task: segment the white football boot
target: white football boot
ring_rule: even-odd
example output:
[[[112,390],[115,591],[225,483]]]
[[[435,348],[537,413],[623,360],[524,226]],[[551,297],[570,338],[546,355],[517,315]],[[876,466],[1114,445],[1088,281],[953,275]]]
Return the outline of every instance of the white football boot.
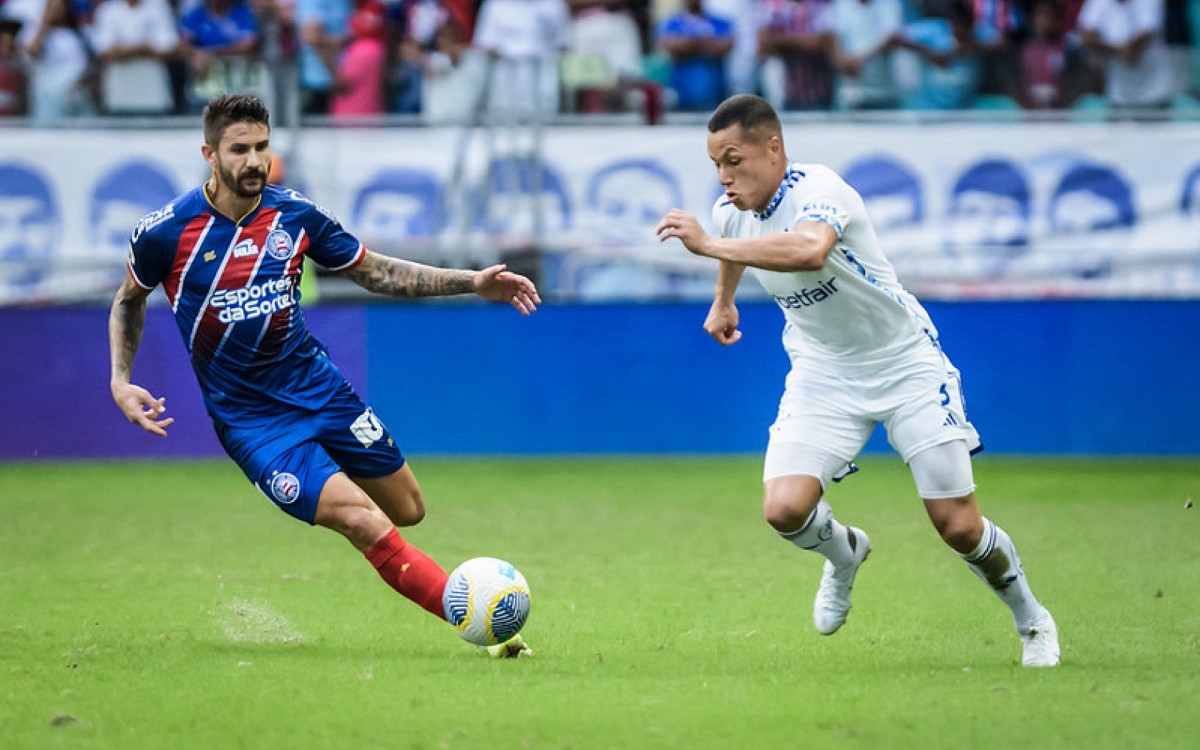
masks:
[[[1060,664],[1060,650],[1058,634],[1055,621],[1047,610],[1043,610],[1043,614],[1034,621],[1028,633],[1019,635],[1022,645],[1022,665],[1028,667],[1054,667]]]
[[[863,531],[854,527],[847,527],[847,532],[855,537],[854,562],[840,569],[826,559],[823,568],[823,574],[814,603],[813,620],[816,630],[823,635],[832,635],[844,624],[851,608],[851,591],[859,568],[870,552],[870,540]]]

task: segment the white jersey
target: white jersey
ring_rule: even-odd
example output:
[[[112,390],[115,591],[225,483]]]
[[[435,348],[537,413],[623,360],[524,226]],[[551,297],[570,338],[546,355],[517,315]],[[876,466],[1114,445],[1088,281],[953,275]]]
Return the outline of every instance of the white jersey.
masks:
[[[751,238],[791,231],[798,222],[823,222],[834,228],[839,238],[822,269],[815,271],[779,272],[751,268],[766,291],[775,299],[785,314],[784,345],[793,363],[832,372],[864,372],[911,354],[928,355],[937,341],[937,332],[924,308],[902,287],[891,264],[884,255],[860,195],[828,167],[821,165],[792,163],[777,193],[762,213],[739,210],[723,196],[713,206],[713,222],[723,237]]]

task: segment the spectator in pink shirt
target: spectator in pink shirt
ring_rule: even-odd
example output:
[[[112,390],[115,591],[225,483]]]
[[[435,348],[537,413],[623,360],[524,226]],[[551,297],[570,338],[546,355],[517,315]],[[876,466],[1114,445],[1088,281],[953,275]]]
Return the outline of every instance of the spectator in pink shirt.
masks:
[[[358,7],[351,16],[349,24],[351,41],[341,56],[336,74],[335,93],[330,106],[330,115],[340,117],[383,114],[384,110],[384,83],[387,67],[386,26],[386,11],[382,5],[369,0]]]

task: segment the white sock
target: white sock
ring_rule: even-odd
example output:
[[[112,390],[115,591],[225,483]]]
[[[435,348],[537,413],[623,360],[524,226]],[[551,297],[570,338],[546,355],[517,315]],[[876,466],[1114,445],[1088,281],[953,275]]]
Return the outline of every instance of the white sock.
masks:
[[[1028,635],[1033,623],[1045,610],[1032,594],[1015,548],[1009,536],[1000,527],[983,517],[984,530],[980,543],[973,552],[961,555],[971,570],[993,590],[996,594],[1012,611],[1017,632]]]
[[[826,501],[822,499],[799,530],[792,532],[778,532],[780,536],[802,549],[818,552],[839,567],[853,564],[855,547],[863,542],[861,538],[855,538],[852,542],[850,533],[846,527],[833,518],[832,509]]]

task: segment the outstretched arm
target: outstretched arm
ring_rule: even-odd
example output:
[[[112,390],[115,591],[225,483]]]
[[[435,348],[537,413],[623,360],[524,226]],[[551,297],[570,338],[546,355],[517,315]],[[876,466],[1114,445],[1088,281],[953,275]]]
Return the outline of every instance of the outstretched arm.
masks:
[[[149,292],[141,288],[127,275],[115,298],[110,312],[109,329],[111,369],[110,376],[110,388],[114,400],[129,420],[152,434],[166,437],[166,428],[174,422],[173,418],[160,418],[165,409],[165,398],[156,399],[146,390],[131,383],[131,371],[143,335],[146,302]]]
[[[828,223],[807,221],[798,223],[789,231],[752,238],[738,238],[712,237],[705,232],[694,215],[680,209],[672,209],[661,220],[656,231],[661,242],[673,236],[679,238],[686,248],[694,254],[742,265],[781,272],[818,270],[824,267],[827,256],[837,242],[837,232]]]
[[[526,277],[507,271],[505,265],[497,265],[478,271],[439,268],[385,256],[367,250],[366,256],[360,264],[344,273],[345,276],[368,291],[389,296],[408,298],[455,295],[473,292],[488,300],[508,303],[525,315],[532,313],[541,302],[534,284]]]

